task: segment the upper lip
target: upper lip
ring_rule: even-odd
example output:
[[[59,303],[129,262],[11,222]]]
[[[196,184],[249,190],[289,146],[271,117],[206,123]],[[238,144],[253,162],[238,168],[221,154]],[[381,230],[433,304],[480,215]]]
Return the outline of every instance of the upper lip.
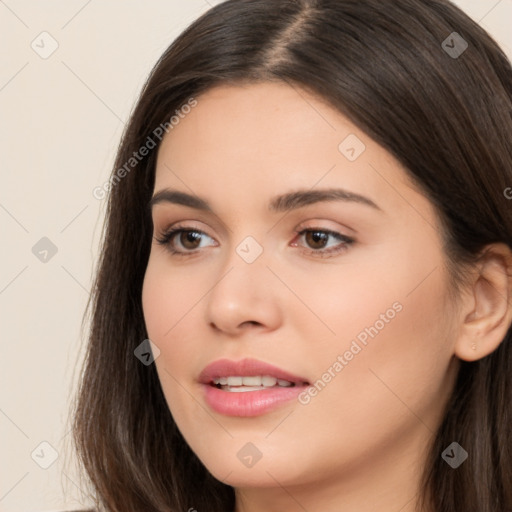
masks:
[[[204,384],[211,384],[214,380],[222,377],[237,376],[269,376],[288,381],[297,384],[308,384],[307,379],[292,374],[282,369],[267,363],[254,359],[243,359],[238,361],[234,361],[226,359],[220,359],[206,366],[200,374],[199,381]]]

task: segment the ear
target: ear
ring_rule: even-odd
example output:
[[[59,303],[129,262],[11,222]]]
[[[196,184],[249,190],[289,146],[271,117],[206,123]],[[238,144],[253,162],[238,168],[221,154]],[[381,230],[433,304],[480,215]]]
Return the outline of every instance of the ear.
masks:
[[[471,282],[471,286],[463,300],[461,309],[463,322],[460,328],[455,347],[455,354],[461,359],[467,361],[475,361],[485,357],[496,350],[505,337],[512,320],[512,306],[511,302],[512,290],[512,278],[511,274],[512,264],[512,252],[506,244],[496,243],[486,247],[478,263],[474,278]]]

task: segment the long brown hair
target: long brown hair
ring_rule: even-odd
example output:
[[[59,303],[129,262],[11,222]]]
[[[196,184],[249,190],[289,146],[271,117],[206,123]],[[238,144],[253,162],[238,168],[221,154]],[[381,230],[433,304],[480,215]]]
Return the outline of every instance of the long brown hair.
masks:
[[[441,218],[446,252],[450,260],[454,283],[461,283],[465,269],[488,243],[502,242],[512,247],[512,210],[504,192],[512,183],[512,71],[510,63],[495,41],[478,25],[447,0],[229,0],[209,10],[181,34],[164,53],[149,76],[123,135],[111,179],[100,260],[88,309],[91,321],[86,358],[73,417],[76,449],[97,497],[96,508],[114,512],[200,510],[226,512],[234,508],[234,489],[214,479],[184,441],[167,406],[154,365],[144,366],[134,355],[134,349],[147,337],[141,303],[142,285],[151,245],[152,221],[148,205],[153,189],[156,156],[162,127],[171,130],[170,117],[192,99],[199,101],[202,93],[218,84],[266,81],[279,81],[308,90],[332,105],[399,160],[436,208]],[[509,333],[496,351],[475,363],[463,362],[443,420],[429,450],[420,503],[438,512],[502,512],[512,507],[512,347]],[[470,459],[455,470],[445,463],[440,453],[455,440],[470,454]],[[133,154],[149,142],[148,136],[156,146],[134,164]]]

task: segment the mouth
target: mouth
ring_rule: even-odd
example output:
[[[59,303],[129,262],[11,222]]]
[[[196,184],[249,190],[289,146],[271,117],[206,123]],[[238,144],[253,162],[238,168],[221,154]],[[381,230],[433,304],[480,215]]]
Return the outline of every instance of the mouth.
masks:
[[[262,376],[234,376],[214,378],[210,384],[218,389],[230,392],[244,392],[257,391],[279,387],[286,388],[293,387],[297,385],[296,383],[285,379],[281,379],[268,375]],[[307,382],[303,382],[302,385],[307,385]]]
[[[253,359],[246,359],[239,361],[231,361],[224,358],[209,365],[200,373],[199,381],[203,386],[206,404],[216,412],[229,416],[255,416],[267,413],[290,401],[310,385],[306,379],[292,374],[275,366]]]

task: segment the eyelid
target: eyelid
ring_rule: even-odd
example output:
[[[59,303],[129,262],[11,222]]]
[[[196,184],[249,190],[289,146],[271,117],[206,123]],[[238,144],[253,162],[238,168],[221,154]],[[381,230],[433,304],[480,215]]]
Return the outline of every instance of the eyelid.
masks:
[[[300,223],[298,228],[295,231],[297,232],[305,230],[310,230],[327,231],[340,234],[349,237],[355,236],[359,233],[354,229],[345,224],[340,223],[323,217],[319,217],[317,218],[312,218]]]
[[[169,226],[166,230],[171,229],[171,224],[174,228],[174,223],[178,225],[185,222],[197,223],[208,226],[208,229],[213,229],[222,236],[226,236],[232,231],[217,214],[200,211],[190,211],[190,207],[169,203],[157,203],[152,210],[152,220],[155,227],[159,224]],[[191,216],[188,220],[183,210],[191,212]],[[202,229],[191,226],[199,231],[203,231]],[[178,218],[186,219],[182,221]],[[191,227],[187,225],[187,228],[191,229]]]
[[[171,223],[162,228],[158,230],[162,236],[167,234],[171,232],[181,231],[191,231],[200,233],[214,239],[214,237],[208,234],[206,230],[193,224],[200,221],[189,220],[191,221],[179,221],[175,223]],[[155,227],[155,231],[157,231],[156,226]]]

